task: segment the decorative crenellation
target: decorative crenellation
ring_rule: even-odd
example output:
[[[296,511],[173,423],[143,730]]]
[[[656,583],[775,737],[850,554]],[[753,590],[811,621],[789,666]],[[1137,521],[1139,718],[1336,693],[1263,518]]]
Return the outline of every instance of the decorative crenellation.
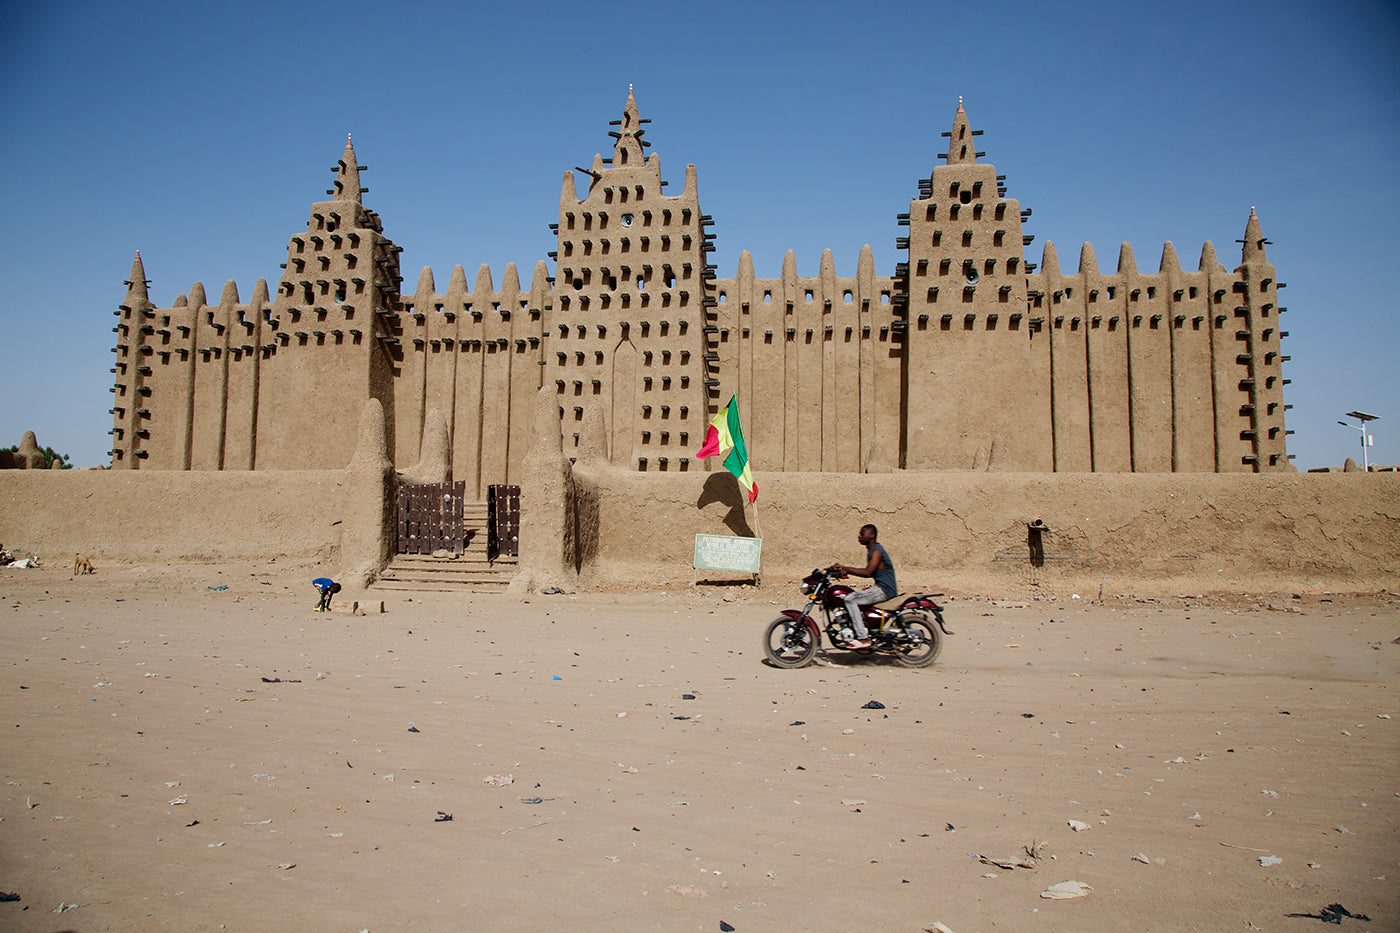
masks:
[[[749,445],[759,469],[862,472],[872,445],[878,441],[884,450],[896,450],[899,436],[901,318],[895,314],[896,284],[890,277],[875,276],[872,250],[867,245],[859,252],[856,277],[837,277],[831,250],[823,251],[817,277],[798,276],[795,253],[787,252],[779,278],[756,278],[750,253],[742,252],[736,277],[716,282],[718,300],[716,320],[720,382],[738,391],[747,420]]]
[[[852,277],[837,276],[831,251],[822,253],[817,276],[800,276],[791,251],[776,278],[758,278],[746,250],[732,279],[715,277],[712,219],[700,211],[696,166],[687,165],[682,192],[669,196],[630,90],[610,156],[564,174],[554,238],[555,277],[541,259],[525,286],[511,263],[497,287],[485,265],[470,284],[457,265],[444,292],[424,267],[411,294],[403,293],[398,254],[376,213],[364,207],[359,163],[348,140],[326,200],[312,204],[306,229],[289,237],[284,272],[272,294],[260,279],[246,304],[230,281],[212,306],[199,282],[166,309],[154,307],[139,253],[117,316],[113,395],[113,466],[167,469],[275,469],[339,467],[352,455],[358,415],[369,398],[381,402],[396,464],[416,463],[431,410],[447,419],[453,472],[480,496],[491,482],[516,482],[531,438],[536,395],[542,386],[557,398],[566,455],[604,455],[619,467],[648,471],[711,469],[692,460],[715,410],[737,392],[754,465],[759,470],[856,472],[894,467],[923,470],[1263,472],[1288,469],[1277,283],[1256,213],[1250,210],[1239,267],[1229,272],[1206,242],[1196,271],[1183,271],[1171,242],[1165,244],[1157,273],[1139,272],[1131,246],[1122,243],[1115,273],[1101,273],[1092,245],[1083,244],[1076,272],[1062,272],[1054,244],[1046,242],[1039,265],[1026,262],[1025,211],[981,151],[960,102],[942,157],[898,221],[901,260],[890,275],[877,275],[872,249],[862,248]]]

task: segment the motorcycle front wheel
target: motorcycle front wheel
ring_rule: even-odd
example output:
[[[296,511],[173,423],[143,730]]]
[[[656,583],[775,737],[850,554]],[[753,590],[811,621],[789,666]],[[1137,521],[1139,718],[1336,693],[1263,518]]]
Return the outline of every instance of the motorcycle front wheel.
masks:
[[[900,621],[911,637],[911,642],[901,645],[894,659],[901,665],[913,668],[921,668],[931,665],[940,653],[942,645],[942,634],[937,625],[925,614],[920,612],[902,614]]]
[[[788,616],[779,616],[769,623],[765,634],[763,647],[767,658],[776,666],[789,669],[799,668],[811,663],[818,649],[818,639],[811,626],[805,622],[795,623]]]

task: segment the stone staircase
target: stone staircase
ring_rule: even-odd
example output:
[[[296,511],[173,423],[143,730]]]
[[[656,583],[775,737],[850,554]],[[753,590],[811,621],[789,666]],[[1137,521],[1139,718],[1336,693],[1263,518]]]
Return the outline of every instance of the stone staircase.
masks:
[[[442,592],[504,592],[518,569],[518,558],[501,554],[493,561],[487,558],[487,504],[469,502],[464,505],[464,532],[467,538],[465,552],[455,557],[436,557],[426,554],[396,554],[373,586],[377,590],[437,591]]]

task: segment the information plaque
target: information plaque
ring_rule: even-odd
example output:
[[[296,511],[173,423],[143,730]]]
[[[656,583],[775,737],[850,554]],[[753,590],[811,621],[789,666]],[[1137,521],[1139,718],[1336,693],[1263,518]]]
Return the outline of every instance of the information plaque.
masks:
[[[693,568],[697,569],[720,570],[760,574],[762,539],[757,538],[696,534]]]

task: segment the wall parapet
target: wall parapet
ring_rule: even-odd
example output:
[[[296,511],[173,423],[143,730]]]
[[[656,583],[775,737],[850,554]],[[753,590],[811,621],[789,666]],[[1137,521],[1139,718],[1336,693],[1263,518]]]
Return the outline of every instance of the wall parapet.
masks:
[[[342,492],[346,470],[309,471],[205,471],[162,470],[0,471],[0,543],[59,561],[81,551],[96,560],[123,561],[209,562],[282,558],[331,561],[339,558],[340,524],[345,508]]]
[[[944,472],[841,476],[838,493],[830,475],[795,473],[756,473],[764,497],[760,502],[765,581],[798,578],[833,561],[860,562],[854,535],[864,522],[877,524],[904,590],[949,588],[969,592],[1037,592],[1056,597],[1096,594],[1106,575],[1108,593],[1171,595],[1220,592],[1372,591],[1400,586],[1394,555],[1400,548],[1400,474],[1057,474]],[[597,556],[580,577],[587,587],[688,578],[695,533],[753,535],[753,507],[744,508],[733,477],[718,472],[706,477],[601,473],[593,482],[598,524],[591,547]],[[1041,567],[1033,563],[1026,524],[1039,519],[1046,524]]]

